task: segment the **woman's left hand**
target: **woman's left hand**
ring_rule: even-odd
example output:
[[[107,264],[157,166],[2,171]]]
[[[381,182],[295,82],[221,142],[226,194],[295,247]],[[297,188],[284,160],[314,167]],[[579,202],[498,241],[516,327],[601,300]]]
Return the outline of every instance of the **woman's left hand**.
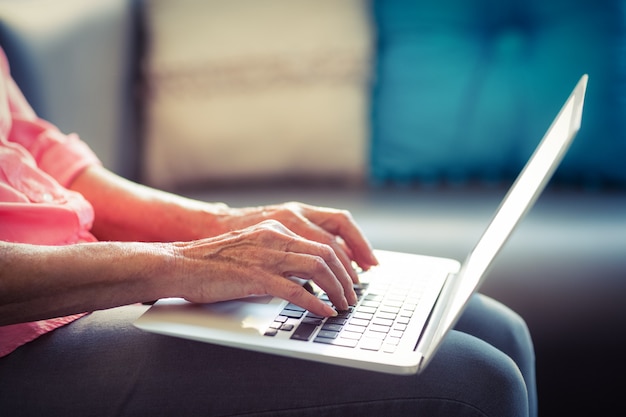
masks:
[[[224,232],[242,229],[270,219],[278,221],[291,231],[304,238],[328,245],[333,249],[355,283],[358,283],[358,276],[352,265],[353,260],[361,269],[366,270],[378,263],[370,245],[348,211],[314,206],[296,202],[291,202],[282,204],[258,207],[240,208],[230,208],[220,215],[215,221]]]

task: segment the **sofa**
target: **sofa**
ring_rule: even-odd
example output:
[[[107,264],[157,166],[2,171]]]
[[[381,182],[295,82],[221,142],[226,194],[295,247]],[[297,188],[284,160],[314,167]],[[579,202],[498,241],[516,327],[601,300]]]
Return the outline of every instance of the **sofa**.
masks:
[[[480,291],[509,305],[526,319],[535,342],[540,415],[596,415],[619,409],[626,342],[626,113],[626,8],[620,0],[437,0],[256,0],[207,1],[123,0],[0,0],[0,44],[11,62],[12,74],[39,115],[68,132],[77,132],[99,154],[105,166],[125,177],[197,198],[236,205],[255,205],[291,200],[349,209],[376,248],[464,259],[480,235],[503,196],[581,74],[590,76],[582,129],[550,185],[499,255]]]

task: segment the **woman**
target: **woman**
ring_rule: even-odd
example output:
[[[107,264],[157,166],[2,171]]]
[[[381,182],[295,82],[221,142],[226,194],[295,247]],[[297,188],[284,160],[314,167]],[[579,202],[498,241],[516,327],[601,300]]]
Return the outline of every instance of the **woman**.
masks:
[[[144,333],[132,327],[131,323],[143,309],[136,304],[172,295],[196,302],[212,302],[256,294],[277,295],[322,316],[333,316],[336,311],[285,277],[291,275],[313,279],[328,295],[336,308],[343,309],[357,300],[351,285],[358,280],[351,262],[366,270],[378,263],[369,244],[348,212],[296,203],[239,209],[187,199],[128,181],[103,168],[94,153],[75,135],[63,135],[56,127],[38,118],[10,76],[8,64],[2,53],[0,95],[0,409],[10,415],[169,415],[468,415],[528,416],[536,414],[533,347],[524,321],[504,306],[484,296],[476,296],[425,372],[413,377],[392,376],[266,355]]]

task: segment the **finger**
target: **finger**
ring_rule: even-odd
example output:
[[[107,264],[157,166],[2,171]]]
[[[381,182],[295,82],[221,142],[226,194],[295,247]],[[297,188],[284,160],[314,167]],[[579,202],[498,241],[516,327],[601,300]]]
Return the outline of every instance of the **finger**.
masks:
[[[272,295],[282,298],[315,314],[327,317],[332,317],[337,315],[337,311],[328,304],[317,297],[296,283],[281,277],[278,281],[274,282],[272,288]]]
[[[318,286],[324,290],[333,304],[338,308],[343,310],[347,309],[350,304],[355,304],[357,299],[356,295],[353,288],[351,279],[335,255],[333,250],[325,245],[314,244],[312,242],[307,244],[308,248],[306,253],[300,253],[294,252],[286,253],[282,262],[280,268],[285,276],[293,275],[301,278],[313,280]],[[310,247],[315,245],[315,249]],[[312,254],[312,252],[317,252],[317,254]]]
[[[348,308],[344,301],[353,305],[358,300],[352,284],[358,282],[358,276],[352,267],[351,262],[334,237],[305,219],[295,222],[297,229],[305,229],[302,233],[309,236],[316,234],[321,235],[318,240],[314,241],[299,235],[276,220],[268,220],[259,224],[259,228],[266,232],[271,229],[274,233],[269,234],[263,233],[266,247],[272,247],[283,250],[289,253],[305,255],[311,255],[294,261],[293,257],[288,257],[287,270],[282,266],[283,274],[294,275],[313,280],[326,291],[330,299],[339,307],[343,309]],[[313,227],[304,228],[302,224],[307,224]],[[329,241],[330,244],[319,243],[325,241]]]
[[[343,240],[339,240],[336,236],[328,232],[310,221],[306,220],[305,226],[295,226],[296,232],[306,238],[330,246],[334,251],[346,271],[351,279],[352,283],[358,283],[359,279],[358,275],[354,269],[352,263],[352,257],[351,252]]]
[[[341,241],[334,237],[329,245],[333,248],[339,259],[349,275],[353,284],[359,284],[359,277],[356,271],[353,266],[352,261],[352,257],[346,249],[346,245]]]
[[[298,234],[278,221],[274,220],[267,220],[259,224],[270,228],[280,234],[271,236],[273,241],[267,244],[273,244],[278,240],[288,239],[285,247],[286,251],[304,254],[309,254],[321,257],[330,268],[335,277],[341,284],[344,291],[344,296],[350,304],[355,304],[357,300],[352,284],[359,282],[358,275],[352,266],[352,262],[335,237],[301,216],[297,215],[297,220],[291,219],[293,227]],[[314,276],[305,277],[314,280],[321,278]],[[329,296],[334,293],[331,288]]]
[[[362,269],[368,269],[373,266],[378,265],[378,261],[375,256],[371,245],[362,232],[348,211],[314,207],[304,205],[303,208],[305,216],[311,221],[326,231],[341,238],[349,249],[352,254],[352,258]]]

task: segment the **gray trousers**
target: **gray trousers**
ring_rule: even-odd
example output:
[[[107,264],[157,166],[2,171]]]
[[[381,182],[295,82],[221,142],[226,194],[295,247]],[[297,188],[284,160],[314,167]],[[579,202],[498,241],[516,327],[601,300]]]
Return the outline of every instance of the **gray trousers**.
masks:
[[[498,302],[481,295],[474,297],[455,329],[446,338],[436,356],[422,374],[414,376],[395,376],[258,353],[147,333],[133,327],[132,323],[146,308],[137,305],[96,312],[27,344],[0,360],[0,416],[135,416],[316,416],[535,416],[537,412],[533,345],[526,325],[520,317]]]

